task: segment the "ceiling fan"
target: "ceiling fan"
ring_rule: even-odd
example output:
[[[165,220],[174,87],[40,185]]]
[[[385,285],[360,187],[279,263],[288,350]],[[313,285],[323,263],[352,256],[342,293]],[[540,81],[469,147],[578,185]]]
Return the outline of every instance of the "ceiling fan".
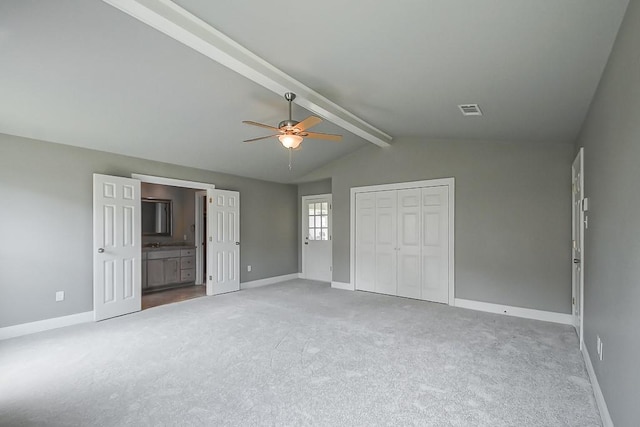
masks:
[[[280,122],[277,128],[272,126],[252,121],[243,121],[243,123],[268,129],[278,133],[271,135],[246,140],[243,142],[250,143],[267,138],[277,137],[284,147],[290,150],[298,149],[305,138],[323,139],[338,142],[342,139],[341,135],[328,134],[306,131],[310,128],[322,122],[322,119],[314,116],[310,116],[304,120],[300,122],[293,120],[291,116],[292,106],[292,101],[296,98],[296,94],[287,91],[283,97],[288,101],[289,107],[289,119]]]

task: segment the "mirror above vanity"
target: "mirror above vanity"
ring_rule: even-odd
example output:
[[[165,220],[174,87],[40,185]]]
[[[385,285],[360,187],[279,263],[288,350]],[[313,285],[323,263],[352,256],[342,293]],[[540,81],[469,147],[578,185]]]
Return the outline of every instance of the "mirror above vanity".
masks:
[[[142,198],[142,207],[141,211],[142,215],[142,232],[143,236],[172,236],[172,201],[167,199],[146,198]]]

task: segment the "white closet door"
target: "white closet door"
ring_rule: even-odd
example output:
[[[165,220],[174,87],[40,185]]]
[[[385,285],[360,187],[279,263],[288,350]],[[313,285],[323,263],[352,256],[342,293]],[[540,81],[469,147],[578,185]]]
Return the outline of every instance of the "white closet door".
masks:
[[[449,203],[447,186],[422,188],[422,280],[421,287],[422,292],[421,299],[448,304],[448,283],[449,221],[448,211]]]
[[[375,291],[375,193],[358,193],[356,196],[356,224],[355,237],[356,241],[355,248],[355,268],[356,272],[355,289],[372,292]]]
[[[376,239],[375,244],[375,292],[392,295],[397,295],[397,282],[396,278],[397,264],[397,247],[396,243],[397,225],[397,191],[381,191],[376,193],[375,198],[376,205],[375,216]]]
[[[421,230],[421,189],[415,187],[414,189],[398,190],[397,195],[398,204],[397,251],[398,266],[397,273],[397,295],[400,296],[419,299],[422,298],[421,285],[421,246],[420,242]]]

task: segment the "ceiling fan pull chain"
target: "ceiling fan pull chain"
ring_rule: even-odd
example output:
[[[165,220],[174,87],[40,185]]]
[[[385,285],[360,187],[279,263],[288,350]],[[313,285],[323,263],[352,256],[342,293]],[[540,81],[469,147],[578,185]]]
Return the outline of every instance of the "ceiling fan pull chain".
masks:
[[[292,148],[290,148],[288,149],[289,153],[289,169],[291,172],[292,168]]]

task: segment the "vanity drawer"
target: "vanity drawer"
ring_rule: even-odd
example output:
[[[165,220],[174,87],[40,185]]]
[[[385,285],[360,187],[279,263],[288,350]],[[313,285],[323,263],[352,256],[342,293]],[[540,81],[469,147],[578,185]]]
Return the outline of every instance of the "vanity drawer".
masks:
[[[184,257],[188,257],[195,256],[195,249],[182,249],[181,252],[181,256]]]
[[[181,269],[191,269],[195,268],[195,257],[191,256],[193,257],[182,257],[181,260]]]
[[[195,281],[195,269],[185,269],[181,270],[181,282],[188,282]]]

